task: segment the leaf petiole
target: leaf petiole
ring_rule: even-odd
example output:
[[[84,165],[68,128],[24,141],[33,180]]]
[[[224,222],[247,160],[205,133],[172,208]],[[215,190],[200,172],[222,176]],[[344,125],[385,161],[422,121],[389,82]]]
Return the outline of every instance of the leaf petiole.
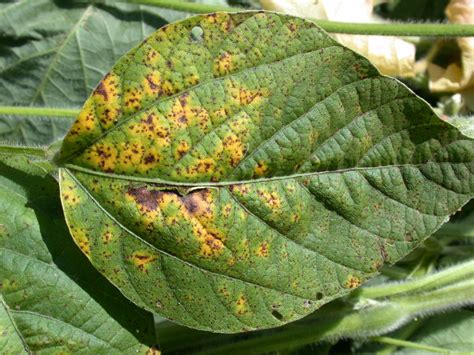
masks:
[[[413,349],[429,351],[439,353],[449,353],[449,350],[437,347],[422,344],[404,340],[389,337],[379,336],[370,338],[372,341],[384,344],[395,345],[398,347],[404,347]]]
[[[474,36],[474,25],[448,24],[434,24],[424,23],[420,24],[406,23],[357,23],[337,22],[325,20],[319,20],[309,19],[317,24],[326,31],[333,33],[358,34],[370,35],[420,37],[465,37]],[[235,7],[197,3],[175,0],[118,0],[124,2],[155,6],[180,11],[184,11],[192,13],[209,13],[219,11],[232,12],[245,11],[246,9]]]

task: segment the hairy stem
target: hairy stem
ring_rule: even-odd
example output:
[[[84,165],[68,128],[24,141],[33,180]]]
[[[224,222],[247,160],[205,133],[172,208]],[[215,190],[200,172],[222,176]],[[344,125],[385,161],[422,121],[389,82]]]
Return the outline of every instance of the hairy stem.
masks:
[[[380,286],[377,286],[362,288],[355,292],[356,295],[360,297],[371,298],[382,298],[394,295],[410,292],[421,292],[444,286],[457,281],[465,280],[465,279],[474,277],[474,259],[457,265],[429,275],[401,283],[392,283]]]
[[[12,145],[6,145],[0,144],[0,154],[8,154],[10,155],[15,154],[19,154],[38,157],[46,157],[46,149],[41,147],[16,146]]]
[[[225,336],[220,335],[213,336],[208,333],[204,336],[202,332],[191,330],[169,322],[158,325],[158,336],[163,340],[161,344],[164,351],[170,354],[180,354],[189,352],[209,354],[257,354],[296,348],[304,345],[322,341],[330,341],[342,338],[352,338],[363,339],[384,334],[397,328],[416,317],[427,314],[432,314],[448,308],[455,308],[465,305],[474,303],[474,279],[470,279],[434,290],[414,295],[401,295],[382,301],[365,301],[361,299],[359,304],[354,307],[347,303],[336,301],[325,306],[320,310],[301,320],[276,329],[246,334],[229,335]]]
[[[474,36],[474,25],[448,24],[427,24],[389,23],[385,24],[375,23],[356,23],[336,22],[325,20],[314,20],[310,19],[328,32],[337,33],[354,34],[377,35],[389,36],[444,37],[461,37]],[[132,3],[157,6],[174,10],[196,13],[207,13],[219,11],[234,12],[245,10],[240,8],[217,5],[203,4],[177,0],[120,0],[120,1]]]
[[[8,115],[27,116],[40,116],[63,117],[68,117],[75,118],[81,110],[75,109],[60,108],[44,107],[40,107],[18,106],[0,106],[0,114]]]
[[[412,342],[388,337],[379,336],[377,337],[372,337],[371,340],[377,342],[384,344],[388,344],[397,346],[398,347],[404,347],[413,349],[422,350],[439,353],[443,353],[450,352],[446,349],[440,348],[422,344]]]

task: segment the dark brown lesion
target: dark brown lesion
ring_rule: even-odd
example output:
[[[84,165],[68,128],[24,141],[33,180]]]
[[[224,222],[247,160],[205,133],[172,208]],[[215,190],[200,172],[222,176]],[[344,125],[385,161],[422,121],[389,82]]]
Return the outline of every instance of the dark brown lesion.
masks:
[[[187,211],[192,215],[197,215],[201,214],[205,212],[210,212],[210,202],[209,204],[210,193],[211,193],[209,189],[204,189],[194,192],[190,193],[186,195],[181,198],[183,204]]]
[[[141,206],[148,211],[156,210],[158,208],[159,200],[163,197],[164,192],[159,190],[150,190],[145,186],[136,188],[131,186],[127,191],[127,194],[133,197],[136,202]]]
[[[147,211],[153,211],[158,209],[160,203],[163,199],[165,195],[175,195],[188,212],[192,215],[201,215],[207,213],[211,213],[211,191],[208,189],[201,189],[197,191],[189,193],[181,193],[177,190],[165,190],[167,189],[159,190],[150,189],[146,186],[136,187],[130,186],[126,193],[133,198],[138,205]]]
[[[103,96],[104,100],[107,101],[108,99],[108,93],[103,82],[104,81],[101,81],[95,90],[94,93],[95,94]]]

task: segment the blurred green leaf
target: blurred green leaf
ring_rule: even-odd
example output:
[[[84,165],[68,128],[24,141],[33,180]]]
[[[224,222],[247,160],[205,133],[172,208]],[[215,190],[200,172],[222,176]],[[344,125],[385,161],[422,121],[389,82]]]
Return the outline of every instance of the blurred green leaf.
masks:
[[[68,234],[61,211],[57,182],[45,172],[39,164],[21,156],[13,157],[0,156],[0,294],[4,300],[0,307],[0,350],[4,353],[17,353],[19,337],[23,339],[28,352],[64,352],[113,353],[132,352],[144,353],[157,343],[151,314],[136,307],[127,300],[96,271],[76,248]]]
[[[469,310],[461,310],[459,311],[435,316],[430,318],[409,340],[416,343],[446,349],[446,353],[450,352],[461,353],[470,353],[474,352],[474,312]],[[422,353],[427,354],[430,352],[409,348],[405,348],[394,353],[399,354],[418,354]]]
[[[184,13],[147,6],[117,3],[112,1],[96,2],[61,0],[21,0],[13,2],[0,3],[0,105],[9,105],[63,107],[72,108],[81,106],[101,78],[121,56],[155,30],[169,22],[185,17]],[[67,118],[35,117],[16,117],[4,115],[0,117],[0,142],[14,142],[18,144],[37,144],[46,145],[63,136],[73,121]]]

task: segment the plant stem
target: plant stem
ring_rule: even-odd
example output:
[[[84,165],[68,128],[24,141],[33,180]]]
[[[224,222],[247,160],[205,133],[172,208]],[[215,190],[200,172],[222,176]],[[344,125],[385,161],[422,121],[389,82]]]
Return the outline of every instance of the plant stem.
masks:
[[[474,36],[474,25],[456,24],[437,24],[385,23],[358,23],[336,22],[325,20],[316,20],[310,19],[325,30],[334,33],[356,34],[373,35],[392,36],[439,37],[461,37]],[[219,11],[234,12],[246,10],[240,8],[189,2],[177,0],[120,0],[118,1],[140,4],[156,6],[169,9],[194,13],[207,13]]]
[[[232,12],[236,12],[245,10],[245,9],[220,5],[216,5],[201,3],[196,3],[184,1],[176,0],[120,0],[118,1],[147,5],[156,6],[160,7],[179,11],[183,11],[193,13],[210,13],[219,11]]]
[[[405,340],[412,336],[415,332],[425,324],[426,319],[422,319],[424,320],[414,318],[414,319],[401,328],[392,333],[392,337],[395,337],[396,339]],[[398,349],[398,345],[388,344],[381,349],[376,352],[377,355],[389,355]]]
[[[10,115],[29,116],[45,116],[68,117],[75,118],[81,110],[75,109],[60,108],[44,107],[36,107],[14,106],[0,106],[0,114]]]
[[[428,351],[440,353],[447,353],[450,351],[449,350],[441,348],[431,346],[398,339],[394,338],[379,336],[375,337],[372,337],[371,340],[377,342],[384,344],[396,345],[398,347],[404,347],[408,348]]]
[[[466,281],[460,282],[418,295],[403,295],[387,299],[382,302],[374,301],[368,303],[363,307],[355,308],[351,305],[336,301],[328,304],[316,312],[303,319],[280,328],[267,330],[253,333],[225,335],[206,333],[204,337],[202,332],[189,329],[167,321],[161,323],[157,328],[158,336],[162,341],[160,345],[165,353],[172,354],[192,353],[209,355],[214,354],[256,354],[267,353],[300,347],[304,345],[326,340],[330,341],[342,338],[351,338],[362,339],[377,335],[381,335],[393,330],[412,319],[419,316],[474,303],[473,291],[474,287],[474,282],[472,278]]]
[[[10,145],[0,145],[0,154],[20,154],[39,157],[45,157],[46,155],[46,149],[41,147],[16,146]]]
[[[432,274],[402,283],[396,283],[378,286],[362,288],[354,293],[359,297],[372,298],[381,298],[394,295],[413,291],[420,292],[447,285],[456,281],[460,281],[474,276],[474,260],[468,261]]]

